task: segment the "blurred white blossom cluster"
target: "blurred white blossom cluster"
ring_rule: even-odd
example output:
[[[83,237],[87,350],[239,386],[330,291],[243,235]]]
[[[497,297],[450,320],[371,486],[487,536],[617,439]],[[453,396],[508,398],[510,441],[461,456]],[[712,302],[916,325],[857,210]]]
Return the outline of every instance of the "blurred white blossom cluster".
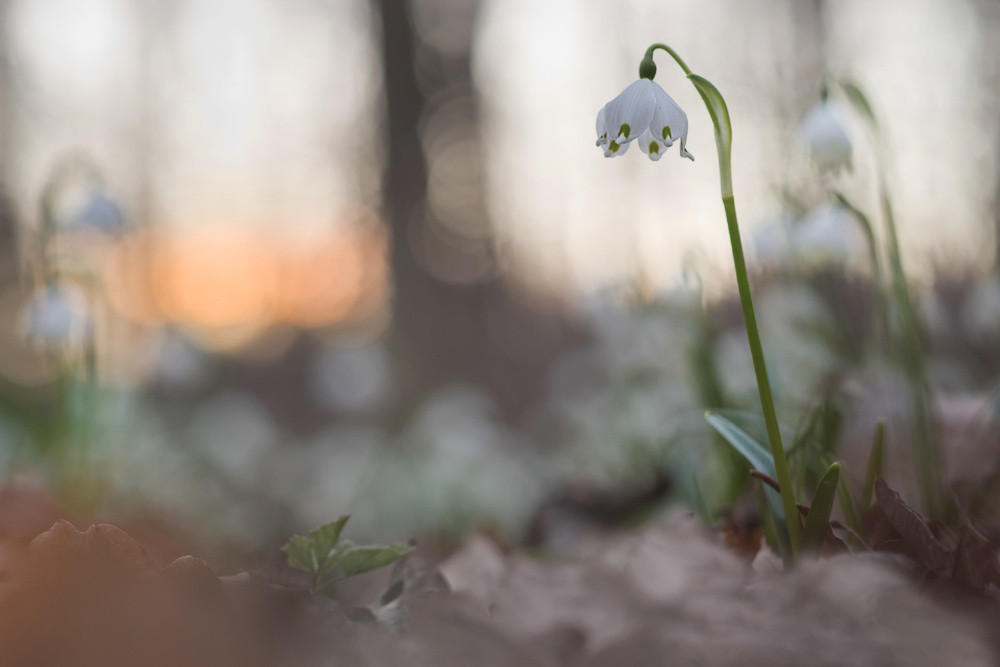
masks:
[[[471,387],[453,387],[440,392],[427,401],[404,431],[384,448],[372,462],[357,501],[357,521],[380,537],[417,533],[448,537],[486,526],[514,536],[520,535],[545,493],[550,476],[544,461],[527,440],[503,423],[492,400],[481,390]]]
[[[766,359],[780,417],[792,424],[816,401],[822,381],[836,370],[844,361],[831,343],[831,332],[836,331],[837,323],[819,295],[807,284],[774,283],[757,293],[757,314]],[[714,346],[715,362],[726,371],[722,376],[727,395],[736,405],[749,410],[757,409],[756,379],[745,334],[741,329],[728,329],[719,336]]]
[[[548,409],[559,428],[562,444],[556,451],[555,462],[561,478],[602,486],[621,486],[645,477],[663,468],[676,440],[687,432],[700,430],[703,410],[696,385],[695,348],[703,335],[701,294],[690,288],[681,288],[658,304],[629,305],[611,291],[592,296],[583,309],[594,336],[590,344],[566,354],[553,369],[550,381]]]
[[[836,204],[821,204],[808,211],[804,216],[798,217],[786,212],[758,228],[753,235],[753,244],[757,261],[762,264],[786,269],[797,267],[813,269],[831,265],[858,268],[866,266],[868,259],[868,248],[861,223],[850,211]]]

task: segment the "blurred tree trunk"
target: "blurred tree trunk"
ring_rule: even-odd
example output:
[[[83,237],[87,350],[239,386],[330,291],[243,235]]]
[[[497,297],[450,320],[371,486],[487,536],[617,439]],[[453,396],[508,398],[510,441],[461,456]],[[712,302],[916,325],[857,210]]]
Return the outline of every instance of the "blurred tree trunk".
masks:
[[[12,65],[13,61],[8,40],[10,32],[9,19],[13,0],[0,0],[0,286],[15,285],[19,279],[18,230],[10,188],[14,160],[13,156],[15,132],[15,104]]]
[[[387,120],[388,148],[382,186],[384,214],[392,233],[392,265],[394,280],[394,316],[392,346],[399,364],[401,391],[400,418],[435,389],[448,383],[469,382],[485,387],[510,413],[525,408],[537,398],[548,360],[565,342],[564,332],[551,315],[538,313],[514,301],[497,276],[490,225],[486,211],[482,179],[483,168],[478,139],[477,100],[472,78],[471,47],[480,0],[378,0],[383,32],[382,49]],[[422,11],[423,24],[436,30],[437,40],[424,39],[414,26],[414,11]],[[430,176],[438,194],[433,207],[427,203]]]

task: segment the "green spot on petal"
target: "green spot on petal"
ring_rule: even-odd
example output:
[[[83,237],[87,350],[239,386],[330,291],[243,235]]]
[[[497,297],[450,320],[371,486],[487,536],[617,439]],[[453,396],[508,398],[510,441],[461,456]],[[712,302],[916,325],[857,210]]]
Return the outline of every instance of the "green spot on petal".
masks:
[[[664,140],[673,138],[672,137],[672,135],[671,131],[670,126],[664,126],[662,132],[662,137]]]
[[[654,154],[658,154],[659,152],[659,146],[657,142],[656,141],[652,141],[649,145],[649,153]]]
[[[620,149],[620,145],[616,142],[615,141],[611,141],[609,146],[609,150],[611,153],[615,153]]]
[[[620,126],[618,136],[624,135],[625,138],[628,139],[631,133],[631,129],[629,123],[625,123]]]

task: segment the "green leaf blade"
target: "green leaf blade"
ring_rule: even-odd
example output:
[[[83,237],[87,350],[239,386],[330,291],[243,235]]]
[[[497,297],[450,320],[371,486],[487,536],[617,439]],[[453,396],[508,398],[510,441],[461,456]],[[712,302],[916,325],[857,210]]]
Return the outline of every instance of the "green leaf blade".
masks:
[[[688,77],[694,85],[702,98],[710,114],[714,127],[720,166],[722,193],[723,197],[732,196],[731,163],[732,129],[728,108],[723,97],[716,87],[706,79],[696,74],[689,74]]]
[[[877,422],[874,439],[867,466],[860,510],[863,514],[870,508],[876,480],[883,476],[886,421],[882,419]]]
[[[343,515],[334,521],[317,528],[310,533],[313,545],[313,549],[320,566],[325,563],[340,540],[343,529],[350,518],[350,515]]]
[[[838,82],[851,104],[874,128],[878,128],[878,122],[872,106],[859,85],[852,81],[847,79],[840,79]]]
[[[734,423],[718,414],[713,412],[706,412],[705,417],[706,421],[755,469],[766,474],[772,478],[776,477],[775,465],[769,451]],[[764,490],[770,507],[780,522],[784,522],[786,517],[781,498],[777,491],[768,486]]]
[[[400,544],[385,546],[380,545],[358,546],[350,546],[339,555],[338,563],[345,577],[353,576],[377,569],[388,565],[411,552],[413,548],[412,546]]]
[[[313,575],[314,571],[312,556],[312,542],[309,538],[299,535],[293,535],[285,545],[281,549],[287,556],[289,566],[302,570]]]
[[[826,536],[840,478],[840,463],[833,463],[827,470],[817,487],[803,528],[802,551],[818,554],[822,548]]]
[[[736,424],[721,415],[714,412],[706,412],[705,417],[706,421],[738,452],[756,469],[767,474],[772,477],[776,474],[772,457],[769,450],[755,440]]]

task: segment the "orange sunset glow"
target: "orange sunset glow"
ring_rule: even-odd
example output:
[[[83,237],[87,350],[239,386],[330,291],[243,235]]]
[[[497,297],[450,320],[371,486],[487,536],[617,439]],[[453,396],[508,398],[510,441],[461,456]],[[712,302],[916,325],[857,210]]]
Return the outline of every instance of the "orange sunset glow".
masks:
[[[385,243],[382,237],[364,228],[331,232],[308,244],[276,243],[266,235],[249,231],[206,226],[204,230],[175,236],[139,234],[123,241],[115,250],[108,263],[105,276],[110,301],[119,312],[137,323],[148,325],[166,321],[206,333],[228,329],[260,329],[279,322],[308,328],[328,326],[369,314],[385,300]]]

